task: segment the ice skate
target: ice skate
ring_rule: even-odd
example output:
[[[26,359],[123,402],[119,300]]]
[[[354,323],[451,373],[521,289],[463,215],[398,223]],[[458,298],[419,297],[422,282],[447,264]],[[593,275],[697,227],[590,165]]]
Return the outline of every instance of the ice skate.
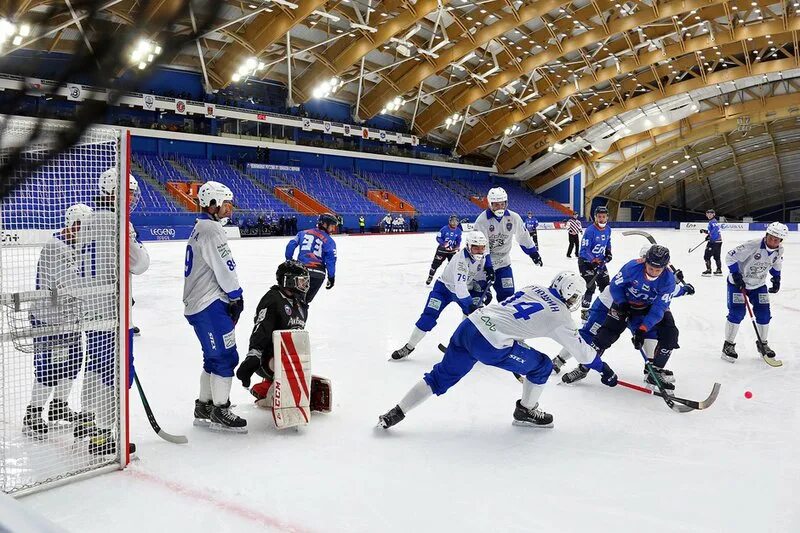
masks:
[[[768,345],[767,341],[762,342],[757,340],[756,342],[756,346],[759,352],[764,360],[767,364],[773,367],[778,367],[783,365],[782,361],[776,359],[776,355],[774,351]]]
[[[735,343],[724,341],[721,358],[726,361],[733,363],[737,362],[738,355],[735,349]]]
[[[59,421],[78,424],[89,423],[93,423],[93,415],[89,413],[76,412],[71,409],[66,401],[57,399],[53,399],[50,403],[48,410],[48,420],[52,423]]]
[[[674,383],[666,380],[663,374],[664,370],[654,366],[651,367],[662,387],[667,393],[672,393],[675,388]],[[651,374],[648,372],[645,376],[644,381],[645,385],[652,390],[658,390],[658,385]]]
[[[652,366],[659,374],[659,378],[662,382],[675,383],[674,373],[670,370],[666,369],[658,369],[658,367]],[[643,375],[647,378],[648,372],[646,365],[643,370]]]
[[[581,321],[585,323],[588,320],[589,316],[589,309],[588,307],[586,308],[582,308],[581,311]]]
[[[26,414],[23,420],[23,433],[27,436],[33,437],[38,439],[42,439],[46,437],[48,433],[48,427],[42,416],[43,407],[34,407],[29,405],[26,410]]]
[[[88,450],[90,454],[98,456],[108,455],[112,455],[116,453],[116,441],[110,430],[106,429],[100,429],[90,438]]]
[[[710,277],[712,274],[711,268],[709,267],[700,274],[704,277]]]
[[[391,360],[397,361],[405,358],[415,350],[407,344],[399,349],[394,351],[391,355]]]
[[[247,433],[247,424],[246,420],[233,413],[230,408],[230,400],[224,406],[213,406],[210,415],[210,423],[209,427],[211,430],[218,431],[241,433]]]
[[[575,369],[565,374],[562,378],[562,382],[566,384],[571,384],[581,380],[585,378],[589,374],[589,369],[580,363]]]
[[[566,364],[566,360],[562,359],[560,355],[555,356],[552,361],[553,365],[553,371],[555,374],[559,374],[561,370],[561,368]]]
[[[538,403],[529,409],[522,406],[520,400],[517,400],[512,425],[519,426],[541,428],[553,428],[553,417],[552,415],[538,409]]]
[[[193,425],[195,426],[208,427],[211,422],[211,412],[213,408],[213,403],[210,401],[206,402],[202,402],[198,399],[196,399],[195,404]]]
[[[378,427],[382,428],[387,429],[395,425],[404,419],[405,415],[399,405],[393,408],[386,413],[379,416]]]
[[[429,275],[425,283],[426,285],[430,285],[433,279],[433,275]]]
[[[718,269],[715,270],[713,274],[715,275],[713,276],[722,276],[723,274],[722,270],[718,268]]]

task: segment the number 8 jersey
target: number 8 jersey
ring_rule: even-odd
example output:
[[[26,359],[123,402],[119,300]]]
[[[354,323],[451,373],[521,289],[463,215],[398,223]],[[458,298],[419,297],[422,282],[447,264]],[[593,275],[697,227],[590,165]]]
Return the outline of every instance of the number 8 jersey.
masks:
[[[557,294],[554,289],[532,285],[524,288],[500,303],[496,302],[475,311],[467,317],[492,346],[499,349],[511,347],[514,343],[528,339],[544,337],[552,339],[563,347],[581,363],[589,363],[595,359],[596,352],[579,334],[568,307]]]
[[[185,306],[184,314],[188,316],[198,313],[217,300],[227,301],[243,296],[236,271],[236,265],[231,252],[223,226],[204,212],[197,221],[189,238],[185,253],[183,301]]]

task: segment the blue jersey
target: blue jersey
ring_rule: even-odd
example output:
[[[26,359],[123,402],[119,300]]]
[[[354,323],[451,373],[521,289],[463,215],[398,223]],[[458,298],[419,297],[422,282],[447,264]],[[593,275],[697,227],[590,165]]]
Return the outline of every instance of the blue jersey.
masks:
[[[675,279],[673,273],[668,269],[664,269],[660,276],[654,280],[647,279],[645,272],[645,259],[638,259],[627,262],[611,281],[609,288],[614,303],[619,304],[627,303],[633,310],[650,308],[641,324],[648,331],[659,322],[668,309],[675,290]]]
[[[439,232],[436,239],[440,247],[455,250],[457,250],[460,246],[462,235],[462,229],[458,226],[455,228],[451,228],[449,224],[442,227]]]
[[[579,257],[587,261],[601,262],[604,263],[606,252],[611,250],[611,228],[607,225],[601,229],[595,224],[588,226],[584,233],[580,248]]]
[[[708,228],[709,240],[712,242],[722,242],[721,231],[720,225],[716,218],[712,218],[708,223]]]
[[[538,220],[534,217],[527,217],[524,222],[526,228],[528,232],[535,231],[538,226]]]
[[[294,251],[299,245],[299,250],[297,260],[303,263],[308,269],[326,270],[328,277],[335,277],[336,255],[336,245],[332,237],[324,231],[315,228],[301,231],[287,244],[285,254],[287,260],[293,259]]]

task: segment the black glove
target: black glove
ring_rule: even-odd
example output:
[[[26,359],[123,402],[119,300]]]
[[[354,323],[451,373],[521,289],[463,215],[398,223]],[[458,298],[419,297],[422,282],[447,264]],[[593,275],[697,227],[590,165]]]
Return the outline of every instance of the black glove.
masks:
[[[470,305],[466,313],[464,313],[468,315],[471,314],[475,311],[480,308],[480,305],[478,304],[474,304],[474,303]]]
[[[706,241],[710,241],[710,235],[706,235],[705,240]]]
[[[532,258],[533,263],[541,267],[543,266],[543,262],[540,255],[538,251],[534,251],[530,254],[531,260]]]
[[[675,270],[673,274],[674,274],[675,279],[679,282],[684,282],[684,276],[681,270],[679,269],[677,270]]]
[[[642,329],[636,329],[633,335],[632,340],[633,345],[636,350],[642,349],[644,343],[646,331]]]
[[[707,234],[708,234],[708,230],[706,229],[699,229],[700,233]]]
[[[684,285],[684,290],[687,295],[691,295],[695,294],[695,289],[693,286],[693,285],[687,283],[687,284]]]
[[[333,276],[327,277],[326,290],[333,288],[335,281],[335,277]]]
[[[227,311],[233,322],[236,324],[243,310],[244,306],[242,298],[235,298],[237,299],[230,300],[227,307]]]
[[[619,304],[615,302],[611,306],[607,315],[614,319],[622,321],[626,320],[630,312],[630,306],[626,303]]]
[[[486,284],[490,285],[494,282],[496,278],[495,276],[495,272],[493,268],[487,268],[486,267],[485,272]]]
[[[602,376],[600,381],[605,385],[611,387],[615,387],[618,383],[618,378],[615,372],[611,369],[607,363],[603,362],[603,366],[601,372]]]
[[[779,291],[781,282],[779,277],[772,277],[771,280],[772,284],[771,288],[769,288],[768,292],[773,294],[778,292]]]
[[[740,291],[745,290],[746,286],[742,276],[740,272],[733,272],[731,275],[733,282],[734,286]]]
[[[252,375],[256,372],[261,365],[261,352],[255,349],[251,349],[247,354],[244,360],[236,371],[236,376],[242,383],[243,387],[249,388]]]
[[[611,262],[612,260],[612,253],[610,249],[607,249],[605,252],[605,262]]]
[[[483,305],[488,305],[492,302],[493,298],[492,294],[490,290],[486,290],[483,301]]]

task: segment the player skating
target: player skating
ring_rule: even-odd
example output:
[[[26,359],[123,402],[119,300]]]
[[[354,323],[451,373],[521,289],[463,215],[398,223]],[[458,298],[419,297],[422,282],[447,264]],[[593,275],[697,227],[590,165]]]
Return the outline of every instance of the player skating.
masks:
[[[398,214],[398,216],[393,219],[392,224],[392,228],[393,232],[398,233],[405,231],[405,220],[402,214]]]
[[[406,344],[391,354],[392,360],[399,360],[408,356],[427,333],[434,328],[441,313],[451,302],[456,302],[461,308],[464,315],[468,315],[481,304],[480,299],[485,293],[486,286],[491,284],[495,275],[491,258],[486,253],[488,241],[482,233],[474,231],[467,234],[465,238],[465,246],[446,267],[434,285],[427,299],[426,305]],[[475,297],[479,298],[477,302],[472,301]],[[473,286],[478,280],[478,287]]]
[[[720,225],[716,218],[714,209],[710,209],[706,211],[706,215],[709,221],[707,229],[701,229],[700,232],[705,233],[707,242],[704,257],[706,268],[702,275],[707,277],[712,275],[711,262],[712,256],[716,264],[716,269],[713,274],[722,277],[721,260],[722,238]]]
[[[203,350],[203,368],[200,378],[200,392],[194,408],[195,425],[207,425],[216,430],[246,432],[247,421],[231,411],[229,396],[235,368],[238,362],[238,355],[235,336],[235,325],[243,309],[243,294],[236,271],[236,264],[232,255],[223,226],[233,212],[233,195],[230,189],[221,183],[209,181],[201,186],[198,192],[198,201],[202,211],[188,240],[185,259],[183,301],[185,306],[184,315],[194,329]]]
[[[580,329],[581,336],[589,343],[594,343],[594,336],[606,320],[609,310],[613,305],[614,301],[610,286],[605,288],[594,301],[591,306],[588,319]],[[659,329],[651,329],[646,335],[643,345],[643,349],[649,362],[655,364],[656,352],[662,353],[658,362],[665,364],[665,358],[664,345],[659,345]],[[570,383],[583,379],[588,373],[588,369],[580,365],[576,368],[562,377],[563,382]],[[696,291],[690,283],[676,284],[671,298],[675,298],[687,295],[693,295]],[[553,360],[554,370],[558,373],[562,367],[571,356],[566,350],[562,350]],[[673,372],[661,366],[661,375],[666,389],[674,380]],[[645,261],[652,246],[648,245],[640,249],[640,259]],[[673,316],[668,311],[667,322],[662,321],[660,328],[662,333],[668,328]],[[683,281],[683,273],[677,269],[673,274],[678,281]],[[650,375],[645,367],[644,372],[645,378]]]
[[[784,249],[781,242],[789,235],[787,226],[779,222],[774,222],[768,225],[765,237],[748,241],[729,251],[726,257],[726,264],[730,272],[727,281],[727,299],[728,311],[722,357],[725,361],[734,362],[739,358],[735,348],[735,339],[741,322],[745,314],[745,297],[751,303],[759,339],[756,342],[757,350],[770,366],[780,366],[775,353],[768,344],[769,325],[771,318],[769,295],[779,292],[781,281],[781,273]],[[765,282],[768,271],[771,276],[771,286],[768,290]]]
[[[515,212],[508,210],[508,197],[506,191],[499,187],[489,190],[487,195],[488,207],[477,218],[474,225],[474,229],[481,232],[487,237],[489,245],[489,251],[496,277],[494,281],[494,287],[498,302],[514,294],[514,280],[510,256],[512,241],[515,236],[521,248],[532,260],[537,266],[544,266],[537,247],[527,230],[520,216]]]
[[[669,269],[669,249],[660,245],[654,245],[648,248],[645,258],[635,259],[625,264],[609,285],[607,296],[603,294],[595,300],[587,321],[581,329],[581,334],[586,341],[592,343],[602,353],[612,345],[627,327],[633,334],[633,345],[636,350],[645,348],[652,349],[652,366],[661,384],[668,390],[674,390],[674,377],[672,372],[665,368],[674,349],[678,348],[678,331],[669,308],[670,303],[676,292],[675,276]],[[578,368],[562,376],[562,382],[573,383],[588,375],[588,367],[579,364]],[[645,382],[652,387],[658,386],[652,375],[645,369]],[[684,294],[694,294],[694,288],[690,285],[685,285]],[[566,359],[564,352],[558,357],[562,361]],[[563,363],[556,359],[555,366],[560,367]]]
[[[539,246],[538,239],[538,234],[537,229],[539,224],[538,220],[531,211],[529,211],[524,222],[526,229],[537,247]]]
[[[338,223],[337,219],[332,214],[324,213],[319,216],[316,228],[301,231],[286,245],[285,256],[286,261],[293,259],[295,249],[299,249],[297,259],[307,267],[310,275],[310,286],[305,296],[307,302],[311,303],[325,280],[327,272],[327,280],[326,289],[334,288],[337,256],[336,244],[331,234],[335,231]]]
[[[35,289],[50,291],[57,297],[38,300],[32,305],[30,319],[34,334],[39,329],[54,329],[52,334],[34,337],[34,380],[31,397],[23,422],[23,429],[26,434],[37,437],[44,437],[48,432],[48,424],[54,424],[60,421],[73,422],[91,422],[93,416],[76,413],[68,406],[68,398],[75,380],[83,364],[83,353],[81,331],[59,333],[58,328],[68,329],[74,326],[81,310],[79,299],[68,295],[69,291],[77,289],[81,284],[78,249],[81,229],[86,230],[91,221],[92,209],[84,204],[76,204],[65,210],[65,227],[52,236],[42,248],[37,265]],[[42,416],[44,407],[52,394],[52,399],[49,404],[46,423]],[[66,296],[58,296],[62,291]]]
[[[392,227],[393,218],[391,214],[392,213],[387,213],[385,217],[382,220],[381,224],[383,228],[384,233],[387,233],[391,231]]]
[[[609,283],[609,277],[607,263],[612,260],[611,243],[611,230],[608,226],[608,209],[604,206],[600,206],[595,209],[594,223],[587,228],[581,241],[581,245],[578,257],[578,265],[579,271],[587,285],[587,290],[583,297],[581,317],[585,321],[588,317],[588,311],[596,285],[601,293]]]
[[[116,168],[109,168],[98,177],[99,194],[94,201],[95,206],[86,231],[81,231],[81,261],[80,272],[82,286],[97,288],[101,293],[85,300],[84,314],[94,321],[119,320],[115,290],[107,290],[117,283],[118,244],[116,234],[119,215],[116,210],[118,174]],[[86,367],[81,393],[82,410],[94,418],[94,422],[85,422],[76,426],[74,432],[75,438],[90,437],[88,452],[98,455],[116,454],[116,442],[112,429],[116,415],[114,405],[117,339],[115,330],[86,330]],[[150,261],[149,255],[137,238],[133,226],[129,223],[127,228],[129,244],[129,274],[142,275],[149,267]],[[140,190],[136,179],[130,174],[128,178],[129,209],[134,210],[140,197]],[[132,384],[134,369],[133,362],[132,331],[128,333],[128,388]]]
[[[254,373],[263,379],[249,389],[260,405],[271,407],[272,385],[275,380],[274,369],[274,359],[273,332],[277,330],[304,329],[308,314],[308,305],[305,296],[310,286],[310,273],[302,263],[292,260],[288,260],[279,266],[276,272],[277,284],[272,286],[259,302],[254,319],[254,327],[249,340],[249,351],[236,372],[236,376],[245,388],[249,388]],[[326,379],[313,376],[311,383],[311,411],[330,411],[330,384]]]
[[[616,374],[579,335],[571,316],[571,311],[578,308],[586,285],[575,272],[560,272],[548,287],[529,285],[510,298],[479,309],[460,324],[451,338],[443,359],[414,386],[395,407],[379,417],[379,425],[384,428],[390,428],[404,419],[408,412],[434,394],[442,395],[468,373],[477,361],[525,376],[521,399],[517,401],[513,416],[513,424],[541,428],[553,427],[553,416],[539,409],[539,399],[552,369],[552,363],[546,355],[524,344],[525,339],[545,337],[555,340],[582,362],[602,373],[602,383],[613,387],[618,383]]]
[[[435,274],[439,267],[446,259],[449,263],[452,258],[458,251],[461,243],[462,235],[462,231],[459,225],[459,221],[457,215],[451,215],[448,221],[448,225],[443,226],[440,230],[436,238],[438,245],[429,271],[429,275],[426,281],[426,286],[431,283]]]

